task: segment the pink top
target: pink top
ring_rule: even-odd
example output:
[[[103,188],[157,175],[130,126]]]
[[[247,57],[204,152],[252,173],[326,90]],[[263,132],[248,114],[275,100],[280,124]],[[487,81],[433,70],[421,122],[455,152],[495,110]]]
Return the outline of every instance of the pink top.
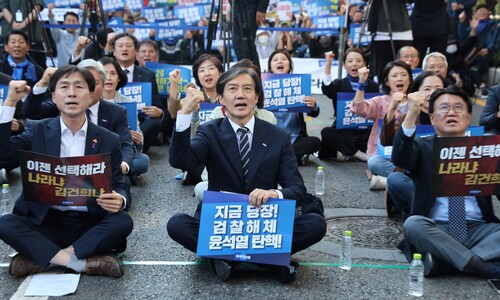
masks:
[[[368,158],[377,154],[377,146],[379,141],[378,130],[379,126],[378,121],[379,119],[383,119],[388,110],[388,108],[391,102],[393,96],[387,95],[377,96],[360,103],[356,103],[355,104],[353,100],[350,105],[351,111],[358,116],[374,121],[373,127],[372,127],[367,145],[367,152]],[[395,112],[395,118],[402,114],[398,108]]]

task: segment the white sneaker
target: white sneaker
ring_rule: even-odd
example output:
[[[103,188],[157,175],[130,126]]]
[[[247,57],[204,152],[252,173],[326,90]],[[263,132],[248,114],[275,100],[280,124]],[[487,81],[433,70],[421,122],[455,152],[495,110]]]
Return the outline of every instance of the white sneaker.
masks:
[[[338,151],[337,152],[336,160],[340,162],[348,161],[348,160],[352,158],[353,157],[345,155]]]
[[[9,183],[8,179],[7,178],[7,173],[5,169],[6,168],[2,168],[1,170],[0,168],[0,185],[5,183]]]
[[[362,161],[366,162],[368,159],[368,157],[366,153],[359,150],[353,155],[356,159],[357,159],[361,161]]]
[[[370,190],[382,190],[386,189],[387,179],[386,177],[381,176],[377,175],[373,175],[370,182]]]

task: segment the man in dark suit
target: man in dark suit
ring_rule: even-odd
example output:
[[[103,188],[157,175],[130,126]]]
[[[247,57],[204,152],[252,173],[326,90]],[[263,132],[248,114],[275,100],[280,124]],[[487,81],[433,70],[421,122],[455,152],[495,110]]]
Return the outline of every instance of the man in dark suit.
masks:
[[[145,154],[151,145],[153,144],[161,130],[162,121],[165,116],[164,111],[164,107],[162,106],[154,71],[135,65],[134,64],[139,47],[139,43],[136,36],[126,32],[116,35],[112,42],[113,54],[116,60],[127,75],[128,82],[150,82],[152,85],[152,106],[146,106],[142,108],[142,112],[139,116],[140,126],[144,136],[143,151]]]
[[[90,59],[86,59],[79,63],[78,67],[88,69],[95,78],[95,88],[89,108],[88,115],[92,123],[105,128],[119,135],[121,142],[121,149],[123,161],[121,167],[123,174],[128,174],[133,164],[134,151],[127,115],[126,109],[120,105],[102,99],[102,93],[106,77],[105,70],[101,63]],[[24,103],[23,112],[27,118],[34,119],[39,119],[55,117],[59,115],[59,110],[51,97],[48,98],[44,97],[51,77],[57,69],[55,68],[47,68],[42,78],[35,86],[32,92]],[[129,200],[127,204],[131,204],[130,183],[126,190],[126,195]]]
[[[500,278],[500,224],[493,211],[491,197],[476,197],[472,196],[456,197],[431,197],[431,171],[434,139],[444,137],[463,137],[470,122],[472,110],[472,103],[465,93],[453,85],[443,90],[438,90],[431,95],[429,106],[430,118],[437,136],[415,139],[415,123],[425,102],[425,96],[408,98],[409,111],[395,139],[392,155],[392,160],[395,165],[411,171],[415,187],[410,209],[410,217],[404,222],[403,227],[405,241],[401,245],[409,260],[414,247],[418,253],[425,253],[424,274],[428,276],[435,274],[437,270],[443,271],[451,269],[442,266],[451,266],[461,271],[473,272],[488,278]],[[460,219],[454,217],[456,204],[461,204],[462,226],[455,226]],[[460,229],[459,235],[455,229]]]
[[[482,112],[480,119],[480,125],[485,127],[485,133],[496,135],[500,134],[500,85],[496,85],[491,87],[488,94],[486,104]]]
[[[119,260],[110,253],[124,242],[132,230],[133,222],[131,218],[123,209],[126,205],[124,177],[120,170],[121,158],[119,136],[88,121],[86,111],[90,103],[95,86],[92,74],[87,70],[68,65],[53,74],[50,84],[54,101],[60,111],[60,117],[32,122],[23,134],[11,138],[9,129],[15,105],[30,92],[30,88],[25,81],[12,81],[9,85],[9,92],[0,116],[0,167],[11,161],[18,162],[18,150],[26,150],[48,155],[66,157],[111,153],[112,181],[113,192],[101,194],[98,198],[87,198],[87,206],[66,206],[48,205],[38,202],[34,199],[25,199],[23,194],[17,199],[13,213],[0,217],[0,238],[20,253],[12,259],[9,270],[10,275],[23,276],[44,271],[50,264],[67,267],[79,273],[119,277],[123,275],[123,269]]]
[[[221,103],[226,109],[227,118],[219,119],[201,125],[195,137],[190,142],[190,125],[191,115],[203,97],[195,96],[194,90],[190,88],[182,108],[177,115],[176,131],[173,136],[173,142],[169,148],[170,163],[174,168],[189,169],[200,164],[206,164],[209,176],[208,190],[249,194],[249,203],[258,208],[270,198],[278,198],[295,199],[300,206],[306,196],[306,191],[291,144],[289,134],[280,128],[254,117],[254,109],[262,90],[261,81],[256,72],[248,68],[232,68],[219,78],[216,89],[218,94],[222,96]],[[320,241],[326,232],[326,224],[322,217],[312,212],[295,218],[291,253],[302,250]],[[200,222],[201,203],[193,217],[183,214],[173,216],[166,225],[170,237],[191,251],[196,252]],[[248,169],[242,166],[238,140],[242,134],[236,130],[242,128],[248,130],[250,150]],[[218,260],[210,260],[219,278],[224,281],[229,278],[233,265],[229,262]],[[288,267],[279,268],[280,281],[289,283],[296,279],[298,266],[295,262]]]

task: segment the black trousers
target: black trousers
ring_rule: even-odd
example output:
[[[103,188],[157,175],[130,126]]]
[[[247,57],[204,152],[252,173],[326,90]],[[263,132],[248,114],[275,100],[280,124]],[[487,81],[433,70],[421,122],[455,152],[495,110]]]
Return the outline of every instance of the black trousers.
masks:
[[[429,53],[435,52],[439,52],[445,54],[446,54],[447,43],[448,35],[440,35],[442,36],[422,37],[414,37],[413,42],[414,46],[419,52],[420,57],[420,61],[419,66],[421,66],[424,58],[426,54],[427,48],[429,48]]]
[[[321,149],[319,153],[319,159],[328,159],[336,156],[337,151],[338,151],[345,155],[350,156],[354,155],[358,150],[366,153],[368,138],[369,140],[370,130],[341,129],[338,129],[334,127],[327,127],[321,130],[322,139],[321,140]]]
[[[372,75],[377,75],[377,81],[379,85],[383,84],[383,71],[387,63],[397,59],[393,55],[390,41],[373,41],[371,48],[372,50],[372,60],[371,58],[372,65],[370,68]],[[407,40],[394,40],[394,46],[396,54],[397,55],[398,50],[404,46],[411,46],[413,41]]]
[[[246,58],[252,61],[255,65],[260,67],[259,59],[255,44],[257,26],[256,22],[257,6],[257,0],[254,4],[252,1],[240,0],[234,0],[235,8],[234,6],[233,35],[233,47],[238,60]]]
[[[143,119],[140,123],[140,128],[143,134],[144,138],[143,149],[143,153],[146,153],[153,144],[161,130],[162,126],[162,121],[158,118],[148,118],[150,117]]]
[[[293,148],[296,156],[298,160],[303,156],[307,154],[312,154],[319,150],[321,145],[321,142],[319,138],[311,136],[301,136],[297,137],[293,144]]]
[[[87,213],[71,211],[64,212],[51,209],[43,222],[39,225],[35,225],[26,217],[10,214],[0,217],[0,238],[21,254],[32,259],[39,265],[44,267],[48,266],[50,261],[59,251],[72,245],[75,251],[75,255],[81,260],[94,255],[107,254],[123,244],[133,228],[132,218],[124,211],[113,214],[109,214],[103,218],[97,218]]]
[[[295,218],[294,223],[291,252],[292,254],[307,248],[321,240],[326,232],[326,223],[323,217],[314,213],[309,213]],[[199,213],[200,209],[198,209],[194,217],[184,214],[178,214],[171,217],[167,224],[167,232],[172,239],[194,253],[197,251],[198,236],[200,224],[200,217]]]

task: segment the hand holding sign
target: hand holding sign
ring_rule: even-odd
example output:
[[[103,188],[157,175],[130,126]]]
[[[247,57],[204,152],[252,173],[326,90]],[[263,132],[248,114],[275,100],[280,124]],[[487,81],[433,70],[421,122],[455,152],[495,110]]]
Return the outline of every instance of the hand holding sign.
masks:
[[[193,112],[194,111],[198,111],[200,103],[204,98],[203,92],[200,91],[194,88],[191,87],[187,89],[186,98],[182,102],[182,106],[181,113],[184,114],[189,114]]]
[[[7,97],[4,103],[4,106],[8,106],[15,107],[20,100],[24,97],[30,94],[31,88],[27,83],[26,81],[22,80],[14,80],[10,81],[9,86]]]
[[[145,106],[142,108],[142,112],[150,117],[155,118],[161,118],[163,114],[163,111],[159,108],[155,106]]]
[[[316,101],[314,97],[310,96],[304,96],[304,102],[306,105],[307,106],[311,108],[315,107],[316,103]]]
[[[262,205],[266,203],[269,198],[278,198],[278,193],[274,190],[273,190],[254,189],[249,195],[249,203],[253,206],[259,209]]]
[[[100,195],[96,200],[97,204],[102,208],[107,211],[112,213],[116,213],[120,211],[123,206],[124,201],[122,196],[116,192],[114,191],[111,193],[105,193]]]

